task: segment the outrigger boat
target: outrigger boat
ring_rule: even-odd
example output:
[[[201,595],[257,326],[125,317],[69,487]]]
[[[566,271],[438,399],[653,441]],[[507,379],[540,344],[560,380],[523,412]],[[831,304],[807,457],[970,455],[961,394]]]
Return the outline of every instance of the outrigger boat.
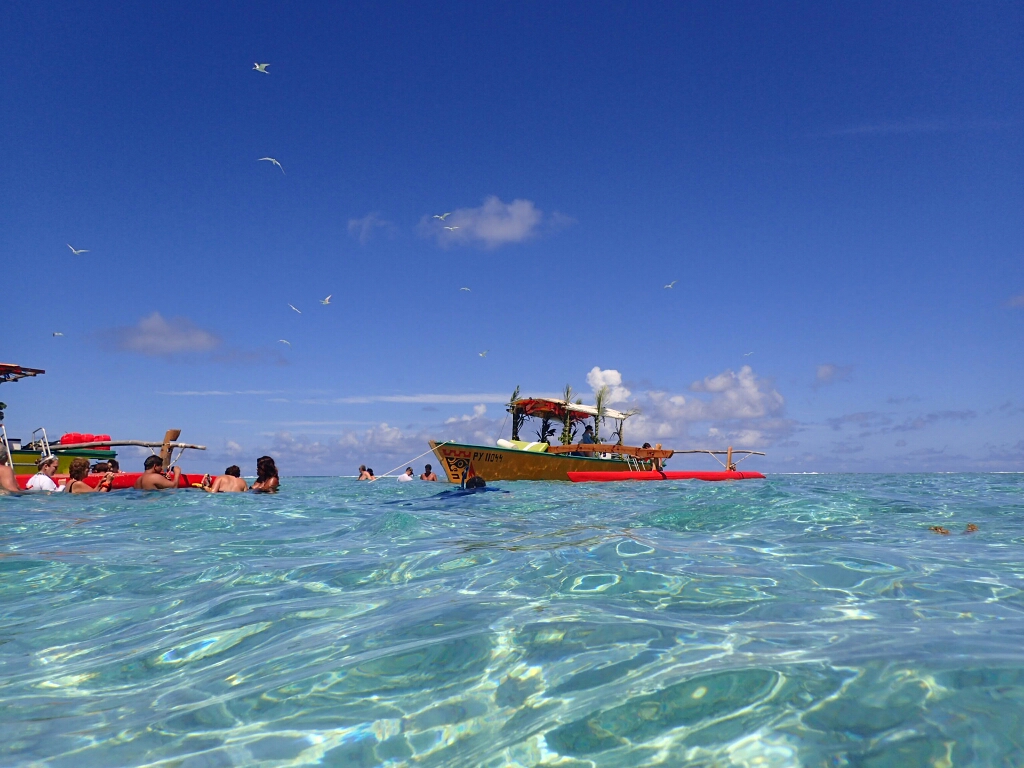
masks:
[[[764,478],[759,472],[737,472],[736,464],[752,455],[765,455],[755,451],[729,449],[724,451],[704,450],[675,451],[661,446],[636,447],[623,444],[624,422],[638,411],[621,412],[604,406],[602,392],[594,406],[572,401],[571,388],[564,399],[538,398],[518,398],[518,387],[506,409],[512,417],[512,440],[499,439],[494,447],[453,442],[428,441],[450,483],[461,484],[470,471],[487,481],[500,480],[555,480],[581,482],[620,480],[656,480],[675,479],[734,480]],[[722,471],[686,472],[664,472],[664,462],[678,453],[726,456]],[[518,434],[529,418],[540,420],[536,442],[521,441]],[[607,419],[615,420],[617,443],[602,443],[599,438],[600,426]],[[580,426],[591,418],[595,443],[576,442]],[[560,445],[551,445],[548,441],[557,430],[559,424],[562,428]]]
[[[8,455],[7,463],[14,470],[19,487],[25,488],[27,481],[37,472],[37,461],[42,456],[52,456],[58,460],[58,468],[53,478],[58,485],[68,480],[68,468],[75,458],[84,458],[92,462],[103,462],[117,457],[114,446],[138,446],[150,448],[153,454],[159,449],[165,467],[171,468],[181,457],[185,450],[206,450],[205,446],[178,442],[180,430],[167,430],[163,441],[153,442],[134,440],[112,440],[109,435],[82,435],[67,432],[58,442],[51,442],[44,428],[34,429],[32,441],[23,444],[21,440],[8,437],[3,421],[5,404],[0,403],[0,439]],[[7,383],[44,374],[45,370],[4,363],[0,363],[0,383]],[[114,476],[112,489],[131,488],[142,472],[120,472]],[[181,474],[180,487],[201,483],[204,475]],[[102,472],[85,477],[85,482],[95,487],[103,477]],[[179,451],[177,457],[173,456],[175,448]]]

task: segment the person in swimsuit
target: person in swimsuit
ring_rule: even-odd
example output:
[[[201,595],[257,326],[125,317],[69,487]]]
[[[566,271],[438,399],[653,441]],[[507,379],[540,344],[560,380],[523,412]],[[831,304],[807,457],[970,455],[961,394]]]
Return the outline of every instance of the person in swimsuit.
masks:
[[[174,467],[172,479],[168,479],[163,472],[162,457],[155,455],[147,457],[144,463],[145,472],[137,479],[133,487],[142,490],[160,490],[176,488],[180,485],[181,467]]]
[[[425,465],[424,473],[420,475],[419,479],[425,481],[431,481],[436,482],[438,478],[432,470],[430,463]]]
[[[223,492],[243,492],[248,490],[247,483],[240,476],[240,468],[236,465],[232,465],[226,469],[224,475],[220,476],[213,482],[211,487],[204,487],[204,490],[214,493]]]
[[[279,488],[279,480],[278,471],[273,458],[268,456],[264,456],[257,459],[257,478],[252,487],[253,491],[258,492],[269,493],[276,492]]]
[[[69,470],[69,480],[64,488],[64,492],[76,494],[99,492],[110,492],[113,474],[108,471],[100,481],[95,489],[84,481],[90,470],[88,458],[76,458],[71,463]]]
[[[358,480],[367,480],[371,479],[371,475],[367,471],[366,465],[360,465],[359,469],[359,473]]]
[[[41,456],[37,463],[37,473],[30,478],[26,485],[26,491],[33,492],[53,492],[62,490],[53,479],[58,467],[58,461],[56,457],[51,455]]]
[[[0,443],[0,491],[13,492],[20,492],[14,471],[8,464],[9,456],[5,447]]]

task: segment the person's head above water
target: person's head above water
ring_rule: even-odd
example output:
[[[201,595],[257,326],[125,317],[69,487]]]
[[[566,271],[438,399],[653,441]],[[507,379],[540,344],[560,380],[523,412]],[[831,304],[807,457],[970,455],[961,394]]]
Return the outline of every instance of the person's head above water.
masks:
[[[405,474],[412,476],[414,472],[412,468],[411,467],[407,467]]]
[[[144,463],[144,469],[148,471],[155,467],[158,468],[162,468],[163,461],[161,457],[157,455],[152,455],[147,457]]]
[[[480,477],[475,475],[467,480],[465,484],[465,488],[468,489],[482,488],[486,487],[486,482]]]
[[[257,459],[257,482],[262,482],[273,477],[278,477],[278,471],[273,458],[269,456],[263,456]]]
[[[431,464],[426,464],[425,467],[425,471],[426,473],[430,473],[432,471],[432,467]]]
[[[223,474],[234,477],[240,477],[240,468],[236,465],[232,465],[227,468]]]

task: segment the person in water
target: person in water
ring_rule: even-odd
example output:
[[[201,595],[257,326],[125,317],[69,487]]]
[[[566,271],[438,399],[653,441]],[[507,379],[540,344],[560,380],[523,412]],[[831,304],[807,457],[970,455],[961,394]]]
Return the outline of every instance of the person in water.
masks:
[[[56,457],[51,455],[40,456],[40,458],[37,462],[37,473],[26,483],[26,491],[33,492],[52,492],[61,490],[54,481],[53,477],[58,467],[58,461]]]
[[[396,479],[400,482],[409,482],[414,480],[414,472],[411,467],[407,467],[406,471]]]
[[[227,468],[222,476],[220,476],[214,481],[210,487],[203,489],[213,493],[224,492],[244,492],[248,490],[248,486],[245,480],[240,477],[240,468],[236,465],[232,465]]]
[[[100,480],[95,489],[85,482],[85,478],[90,472],[89,460],[81,457],[73,459],[69,468],[69,480],[64,489],[66,493],[77,494],[99,492],[110,492],[112,484],[113,474],[108,471],[104,473],[104,477]]]
[[[168,479],[163,472],[163,461],[161,457],[156,455],[150,455],[144,462],[144,472],[136,481],[133,487],[137,489],[150,491],[177,488],[180,482],[181,472],[180,467],[174,467],[172,479]]]
[[[261,456],[257,461],[257,477],[252,487],[253,491],[258,492],[269,493],[276,492],[279,488],[280,482],[277,468],[273,458],[269,456]]]
[[[482,488],[486,488],[486,483],[482,477],[475,475],[467,479],[464,487],[468,490]]]
[[[366,479],[370,481],[375,481],[379,479],[375,476],[372,468],[367,468],[366,471],[367,475]]]
[[[432,470],[431,464],[426,464],[424,471],[419,477],[420,480],[427,481],[431,481],[436,482],[438,479],[436,475]]]
[[[8,464],[9,458],[9,454],[4,446],[0,443],[0,491],[13,492],[20,492],[14,471]]]
[[[108,467],[108,471],[112,472],[115,474],[121,474],[118,461],[115,459],[109,459],[107,462]]]
[[[372,475],[367,470],[366,465],[360,465],[359,469],[359,473],[358,480],[370,480]]]

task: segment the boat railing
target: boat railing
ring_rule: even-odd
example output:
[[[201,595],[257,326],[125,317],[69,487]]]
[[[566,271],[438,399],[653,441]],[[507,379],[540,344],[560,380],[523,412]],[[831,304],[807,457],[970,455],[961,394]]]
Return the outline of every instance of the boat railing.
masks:
[[[664,459],[670,458],[676,452],[670,449],[652,448],[645,448],[616,444],[579,444],[549,446],[546,452],[553,454],[578,453],[605,453],[618,454],[639,459],[651,459],[655,458]]]

